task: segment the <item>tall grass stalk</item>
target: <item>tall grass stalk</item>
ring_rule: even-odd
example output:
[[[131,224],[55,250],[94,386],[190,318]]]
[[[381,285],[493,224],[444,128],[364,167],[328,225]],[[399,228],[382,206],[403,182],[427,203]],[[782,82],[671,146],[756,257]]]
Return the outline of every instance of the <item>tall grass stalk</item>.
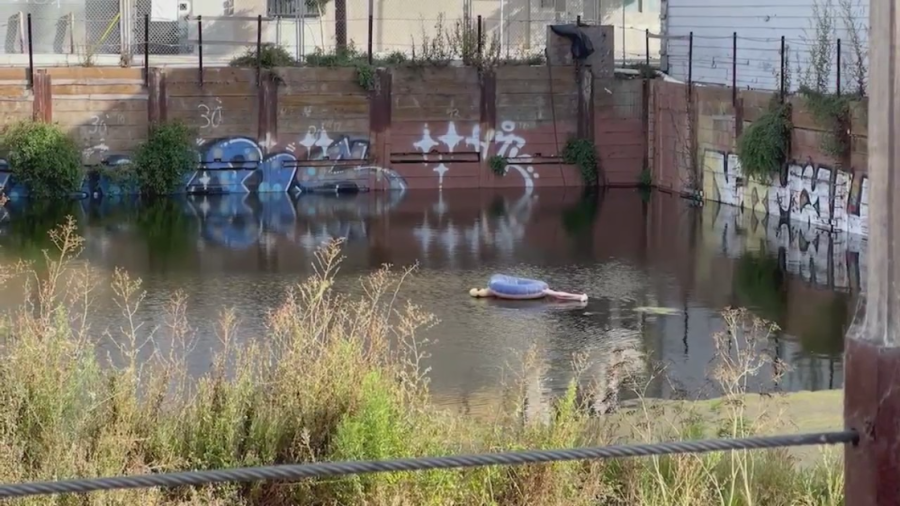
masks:
[[[360,279],[363,296],[354,299],[333,289],[341,258],[339,241],[327,244],[317,252],[314,274],[285,293],[282,303],[269,314],[265,339],[237,341],[241,325],[234,310],[225,308],[216,324],[219,348],[209,370],[198,379],[188,375],[187,358],[197,345],[186,317],[188,301],[182,292],[173,293],[162,325],[151,328],[141,318],[144,292],[140,281],[117,269],[110,283],[122,316],[120,328],[101,331],[90,327],[92,302],[102,275],[77,258],[83,243],[71,218],[51,235],[60,252],[45,255],[43,265],[18,264],[4,267],[0,281],[24,285],[29,301],[0,319],[0,482],[10,482],[349,459],[374,459],[530,448],[555,448],[605,444],[634,437],[623,434],[618,424],[624,420],[642,440],[708,436],[721,426],[728,435],[744,435],[760,428],[746,421],[740,400],[751,378],[773,361],[758,349],[766,340],[769,327],[741,312],[726,313],[727,331],[714,339],[718,361],[711,374],[722,387],[724,407],[714,423],[680,407],[665,417],[667,407],[641,396],[636,412],[591,418],[579,399],[578,379],[572,381],[546,420],[523,420],[524,383],[513,382],[505,388],[506,406],[487,425],[429,404],[424,330],[436,323],[435,317],[403,298],[400,288],[412,269],[395,273],[388,265]],[[829,454],[813,469],[796,467],[786,452],[734,452],[713,455],[588,462],[569,462],[527,466],[366,475],[337,479],[125,491],[22,500],[20,504],[173,505],[285,505],[289,504],[472,505],[755,505],[839,504],[843,488],[839,463]],[[116,357],[98,357],[93,344],[104,334],[122,345]],[[586,359],[575,357],[576,378],[586,370]],[[537,364],[533,350],[526,364]]]

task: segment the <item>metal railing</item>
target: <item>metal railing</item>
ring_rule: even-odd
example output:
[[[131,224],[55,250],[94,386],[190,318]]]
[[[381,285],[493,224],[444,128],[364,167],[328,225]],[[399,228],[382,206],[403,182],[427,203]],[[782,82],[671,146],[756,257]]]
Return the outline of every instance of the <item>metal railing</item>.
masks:
[[[309,479],[373,473],[480,467],[502,465],[517,465],[580,460],[656,456],[691,453],[705,453],[721,451],[821,445],[856,444],[859,438],[855,430],[790,435],[688,441],[552,450],[540,450],[371,461],[330,462],[155,474],[67,480],[0,485],[0,498],[19,498],[29,496],[159,487],[194,486],[216,483]]]

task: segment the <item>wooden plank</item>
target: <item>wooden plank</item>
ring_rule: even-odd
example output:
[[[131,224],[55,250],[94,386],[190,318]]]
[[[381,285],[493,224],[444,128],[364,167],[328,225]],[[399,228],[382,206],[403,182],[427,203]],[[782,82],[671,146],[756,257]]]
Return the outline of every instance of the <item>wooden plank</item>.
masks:
[[[393,80],[393,86],[402,86],[406,84],[426,82],[452,82],[470,85],[479,85],[479,77],[478,70],[472,67],[449,67],[437,68],[433,67],[415,68],[410,68],[399,67],[391,69]]]
[[[369,108],[368,104],[346,104],[344,105],[318,106],[290,107],[290,106],[280,107],[278,116],[280,125],[281,118],[296,118],[311,121],[329,120],[334,118],[349,119],[368,119],[369,112]]]
[[[241,83],[208,83],[202,88],[191,83],[169,84],[167,81],[166,90],[169,97],[183,96],[184,97],[207,96],[258,96],[258,89],[255,84]]]
[[[51,67],[46,69],[51,77],[51,83],[58,79],[83,80],[116,79],[116,80],[127,79],[142,79],[142,69],[138,68],[102,67]]]
[[[0,68],[0,80],[14,80],[18,81],[27,79],[27,68]]]
[[[497,83],[497,94],[537,94],[548,95],[552,92],[554,94],[577,94],[577,84],[573,79],[562,81],[554,81],[552,85],[548,81],[534,80],[504,81]]]
[[[298,137],[301,139],[308,133],[315,134],[323,130],[329,133],[356,134],[363,134],[368,138],[369,132],[369,118],[359,118],[355,119],[342,117],[339,119],[324,119],[302,118],[283,116],[279,116],[278,121],[278,125],[279,139],[283,138]]]
[[[276,74],[288,85],[293,87],[295,83],[312,82],[358,82],[358,73],[356,69],[352,67],[304,67],[298,68],[277,69]]]
[[[427,94],[431,93],[445,95],[462,95],[471,97],[480,95],[481,85],[475,84],[443,81],[427,82],[427,83],[416,80],[412,81],[396,82],[392,83],[392,93],[394,96],[410,94]]]
[[[546,82],[552,75],[553,80],[562,82],[569,81],[575,82],[575,66],[570,65],[562,66],[557,65],[552,67],[544,66],[501,66],[496,68],[495,71],[499,86],[501,81],[541,80]]]
[[[354,80],[347,80],[345,81],[310,81],[286,82],[278,88],[279,97],[286,96],[306,94],[317,95],[333,95],[337,94],[344,95],[351,95],[367,96],[368,92],[360,86],[358,82]]]
[[[54,97],[53,104],[54,112],[59,113],[89,111],[93,112],[126,111],[140,111],[146,114],[147,106],[147,100],[141,100],[100,101],[86,100],[67,100]]]
[[[204,68],[204,88],[208,85],[225,84],[251,84],[256,87],[257,77],[255,69],[223,67],[212,67],[208,68]],[[191,84],[199,87],[199,74],[197,68],[166,68],[165,73],[167,85],[178,85]]]
[[[59,85],[54,81],[52,84],[52,93],[56,95],[114,94],[118,95],[125,94],[139,94],[145,92],[143,85],[138,84],[101,85]]]

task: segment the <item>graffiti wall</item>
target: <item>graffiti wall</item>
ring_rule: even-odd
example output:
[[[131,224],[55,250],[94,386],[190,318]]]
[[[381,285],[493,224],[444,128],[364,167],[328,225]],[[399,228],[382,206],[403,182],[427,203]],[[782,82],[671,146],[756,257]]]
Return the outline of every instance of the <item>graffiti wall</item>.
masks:
[[[198,138],[196,152],[198,169],[185,174],[182,191],[188,194],[269,193],[334,193],[367,191],[375,187],[384,189],[404,191],[407,186],[404,178],[395,171],[369,164],[367,157],[369,148],[369,140],[311,130],[306,136],[283,147],[268,150],[252,138],[239,136],[208,139]],[[92,171],[85,177],[80,197],[96,197],[137,193],[139,188],[102,176],[100,172]],[[28,196],[27,188],[15,182],[5,161],[0,161],[0,187],[10,198]],[[126,165],[131,162],[127,155],[112,155],[105,160],[106,166]]]
[[[90,197],[138,191],[132,184],[104,180],[106,169],[126,164],[153,124],[178,120],[196,131],[197,170],[186,175],[179,194],[353,192],[372,190],[438,189],[491,187],[532,189],[539,186],[584,186],[578,169],[562,162],[563,147],[575,135],[592,136],[593,115],[603,116],[598,139],[608,141],[609,165],[616,184],[637,176],[634,167],[643,143],[631,140],[628,151],[618,149],[627,137],[639,137],[635,86],[627,87],[629,107],[623,108],[608,100],[590,106],[592,82],[577,79],[573,67],[503,66],[485,74],[472,67],[420,69],[394,68],[378,71],[369,86],[362,83],[354,68],[305,68],[277,69],[258,76],[255,69],[229,68],[192,69],[188,68],[151,69],[146,79],[140,71],[107,72],[103,69],[42,73],[44,80],[30,112],[36,117],[52,119],[70,134],[81,150],[89,174],[79,194]],[[27,195],[27,189],[18,186],[9,171],[2,171],[3,191],[14,197]],[[626,112],[630,122],[625,130],[612,127]],[[492,169],[492,157],[502,160],[502,168]],[[628,171],[613,170],[627,160]]]
[[[833,232],[819,227],[809,221],[793,220],[773,214],[764,215],[750,210],[725,203],[711,203],[705,207],[703,214],[704,225],[711,233],[704,234],[708,241],[714,241],[713,249],[730,258],[736,259],[749,251],[762,251],[778,258],[782,269],[817,287],[856,292],[865,291],[867,284],[866,272],[867,242],[861,235],[842,231]]]
[[[779,177],[766,185],[743,176],[739,157],[734,153],[708,149],[703,152],[703,189],[705,198],[768,216],[770,220],[787,223],[794,222],[801,226],[820,231],[840,231],[866,236],[868,232],[868,177],[863,173],[835,169],[821,164],[792,162],[787,164]]]

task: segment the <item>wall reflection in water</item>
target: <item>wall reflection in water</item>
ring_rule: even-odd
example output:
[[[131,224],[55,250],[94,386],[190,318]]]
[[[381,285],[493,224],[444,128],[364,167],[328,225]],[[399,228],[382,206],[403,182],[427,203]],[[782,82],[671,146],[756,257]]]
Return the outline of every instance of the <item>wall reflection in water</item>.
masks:
[[[278,303],[285,289],[309,272],[315,248],[330,237],[346,240],[341,276],[353,278],[385,263],[422,267],[406,287],[405,296],[438,315],[442,322],[432,330],[432,389],[439,402],[475,412],[495,403],[504,370],[521,366],[525,350],[537,349],[540,365],[529,379],[530,410],[563,390],[572,376],[572,355],[589,357],[584,381],[600,383],[606,393],[615,392],[626,375],[646,372],[651,364],[663,363],[679,388],[692,394],[709,388],[706,371],[713,352],[711,334],[722,327],[718,311],[725,306],[746,306],[784,329],[771,341],[776,353],[794,367],[778,387],[786,390],[840,388],[843,333],[854,315],[857,294],[865,288],[866,241],[851,236],[827,233],[790,223],[773,223],[751,213],[709,202],[700,209],[672,196],[620,190],[589,196],[573,191],[494,192],[474,191],[375,193],[348,196],[264,194],[146,200],[132,198],[51,205],[14,201],[0,212],[0,252],[6,259],[39,257],[41,249],[51,247],[45,232],[68,215],[76,216],[86,240],[84,257],[102,270],[123,267],[143,279],[149,295],[142,316],[148,322],[161,322],[160,306],[173,290],[184,290],[192,302],[190,317],[197,322],[213,322],[222,306],[238,306],[246,339],[265,335],[265,313]],[[466,293],[472,286],[482,286],[495,271],[543,279],[557,289],[589,293],[591,300],[586,308],[530,303],[513,304],[469,299]],[[196,373],[204,371],[217,347],[212,329],[197,330],[205,345],[195,349]],[[100,300],[95,327],[104,328],[115,322],[114,303]],[[667,397],[679,394],[667,381],[652,384],[651,394]],[[615,396],[603,395],[594,400],[596,410],[607,410]],[[668,314],[654,315],[639,308],[668,307]],[[20,301],[10,292],[1,303],[8,307]]]

